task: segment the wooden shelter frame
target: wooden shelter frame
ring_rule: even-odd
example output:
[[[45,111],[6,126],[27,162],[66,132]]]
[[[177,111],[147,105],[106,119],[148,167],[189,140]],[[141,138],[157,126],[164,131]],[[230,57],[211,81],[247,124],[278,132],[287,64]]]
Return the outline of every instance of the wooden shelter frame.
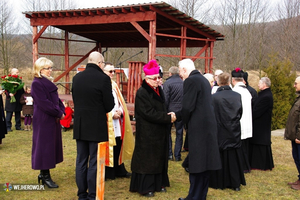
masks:
[[[25,16],[30,19],[30,24],[33,28],[32,45],[33,64],[40,55],[64,56],[65,71],[55,78],[54,82],[58,81],[65,76],[65,83],[70,82],[68,73],[85,60],[92,51],[97,51],[101,52],[101,49],[106,47],[121,48],[127,47],[140,48],[148,48],[148,61],[157,57],[175,57],[180,59],[189,58],[193,60],[200,59],[205,59],[205,72],[212,72],[214,59],[213,54],[214,42],[224,38],[223,34],[219,33],[168,4],[164,2],[159,3],[139,4],[122,6],[69,10],[44,11],[24,12]],[[40,53],[38,47],[38,39],[64,40],[64,54],[60,54]],[[84,55],[71,55],[69,52],[69,42],[94,42],[96,46]],[[42,37],[42,35],[49,26],[64,30],[65,34],[64,39]],[[156,54],[156,47],[180,47],[180,55]],[[69,40],[69,33],[73,33],[88,39],[91,41]],[[196,47],[201,49],[194,55],[186,55],[186,49],[189,47]],[[70,66],[69,57],[74,56],[80,57],[77,61]]]

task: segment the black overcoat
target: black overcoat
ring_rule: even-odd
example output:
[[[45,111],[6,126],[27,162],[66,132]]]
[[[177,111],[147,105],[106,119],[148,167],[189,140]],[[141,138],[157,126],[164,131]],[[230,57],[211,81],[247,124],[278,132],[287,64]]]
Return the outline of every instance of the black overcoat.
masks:
[[[74,131],[73,138],[86,141],[100,142],[104,141],[108,141],[107,118],[106,113],[110,112],[114,106],[114,100],[112,92],[111,81],[110,77],[108,76],[95,64],[88,63],[85,70],[82,72],[80,72],[73,77],[73,81],[72,94],[74,105]]]
[[[213,108],[212,101],[211,92],[211,88],[209,83],[206,78],[202,75],[197,70],[193,70],[190,74],[188,78],[184,80],[184,91],[182,108],[182,112],[181,112],[183,123],[187,125],[189,137],[188,136],[189,152],[189,169],[190,173],[199,173],[210,170],[216,170],[221,169],[221,163],[218,145],[217,136],[217,125]]]
[[[212,99],[216,118],[218,131],[218,142],[220,151],[225,150],[229,148],[241,148],[241,131],[240,120],[242,116],[242,107],[241,96],[239,93],[232,91],[231,87],[227,85],[225,86],[220,86],[217,90],[212,96]]]
[[[273,98],[272,93],[270,88],[266,88],[268,89],[263,90],[258,93],[258,96],[254,103],[253,110],[253,135],[251,139],[250,138],[250,143],[254,144],[265,145],[271,145],[271,126],[272,116],[273,102]]]
[[[136,173],[145,174],[158,174],[163,172],[167,170],[168,164],[168,145],[169,137],[168,126],[171,122],[171,116],[167,114],[167,110],[164,103],[164,94],[161,88],[159,87],[160,96],[147,84],[145,80],[144,80],[141,87],[137,90],[135,101],[136,134],[135,147],[132,159],[131,166],[132,171]]]
[[[6,120],[4,112],[3,102],[2,95],[0,95],[0,142],[1,144],[1,139],[4,138],[5,138],[5,134],[7,134]]]

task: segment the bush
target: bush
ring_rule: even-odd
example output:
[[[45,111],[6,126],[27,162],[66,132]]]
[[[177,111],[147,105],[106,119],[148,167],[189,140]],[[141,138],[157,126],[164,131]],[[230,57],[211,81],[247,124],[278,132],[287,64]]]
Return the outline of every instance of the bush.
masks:
[[[272,130],[281,129],[285,127],[288,114],[291,107],[296,97],[295,92],[293,85],[296,77],[296,73],[292,71],[293,64],[291,63],[289,59],[279,60],[278,54],[273,54],[269,56],[267,67],[263,69],[263,70],[271,80],[271,88],[273,96],[274,102],[273,106],[272,127],[271,125]]]

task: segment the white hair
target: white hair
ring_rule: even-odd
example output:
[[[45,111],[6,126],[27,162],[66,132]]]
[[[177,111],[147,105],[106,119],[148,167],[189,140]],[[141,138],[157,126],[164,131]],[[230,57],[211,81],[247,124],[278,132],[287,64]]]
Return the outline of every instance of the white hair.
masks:
[[[223,74],[223,71],[219,69],[217,69],[214,73],[214,75],[218,75],[217,76],[221,74],[222,72]]]
[[[203,75],[209,82],[214,81],[214,78],[213,74],[209,73],[207,73]]]
[[[195,70],[195,66],[193,61],[190,59],[184,59],[180,61],[179,62],[179,67],[184,68],[188,71],[190,71]]]

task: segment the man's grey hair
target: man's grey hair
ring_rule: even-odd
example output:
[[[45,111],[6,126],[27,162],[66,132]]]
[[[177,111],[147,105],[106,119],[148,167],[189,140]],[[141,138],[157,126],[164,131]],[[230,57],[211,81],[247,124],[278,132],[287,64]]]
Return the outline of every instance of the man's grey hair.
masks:
[[[267,77],[262,77],[260,80],[265,83],[267,87],[270,87],[271,85],[271,80]]]
[[[169,68],[169,73],[172,73],[170,74],[175,75],[179,73],[179,68],[175,66],[173,66]]]
[[[184,68],[188,71],[192,71],[196,69],[195,68],[194,62],[190,59],[184,59],[180,61],[179,62],[179,67]]]

